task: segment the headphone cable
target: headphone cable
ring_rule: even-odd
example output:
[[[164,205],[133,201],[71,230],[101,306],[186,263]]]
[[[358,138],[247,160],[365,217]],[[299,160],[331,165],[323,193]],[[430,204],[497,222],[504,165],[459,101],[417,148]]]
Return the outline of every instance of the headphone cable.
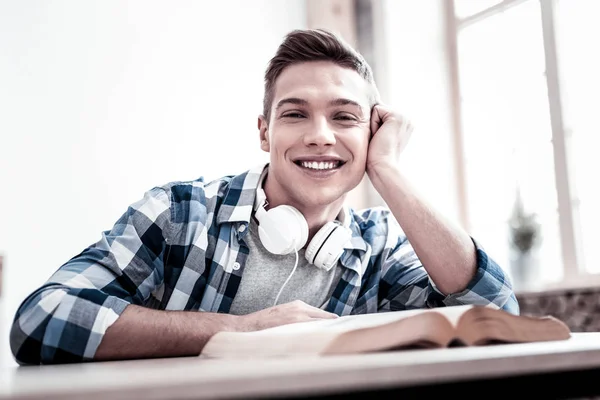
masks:
[[[297,267],[298,263],[298,252],[296,249],[295,254],[295,264],[292,270],[292,271],[282,286],[277,295],[274,303],[273,306],[277,305],[277,303],[282,292],[284,288],[291,278]]]

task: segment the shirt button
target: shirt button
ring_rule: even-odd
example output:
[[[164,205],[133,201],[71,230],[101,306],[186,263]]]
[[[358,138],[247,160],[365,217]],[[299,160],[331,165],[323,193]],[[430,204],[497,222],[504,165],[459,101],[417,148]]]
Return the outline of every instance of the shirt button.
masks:
[[[235,262],[232,267],[232,269],[237,271],[238,270],[240,269],[240,264],[237,262]]]
[[[239,232],[242,233],[246,230],[246,226],[245,225],[241,225],[238,229]]]

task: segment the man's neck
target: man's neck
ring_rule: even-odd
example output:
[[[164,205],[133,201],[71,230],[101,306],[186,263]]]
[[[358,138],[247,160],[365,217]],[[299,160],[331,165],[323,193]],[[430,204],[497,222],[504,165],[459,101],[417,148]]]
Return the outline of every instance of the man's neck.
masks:
[[[335,220],[341,211],[343,204],[343,198],[334,203],[324,206],[315,206],[308,209],[302,209],[298,206],[296,206],[306,219],[309,227],[309,234],[307,242],[308,244],[317,232],[320,229],[328,222]]]
[[[341,197],[332,203],[324,205],[312,205],[302,204],[292,199],[288,198],[282,190],[274,190],[275,182],[271,181],[272,177],[267,176],[263,188],[268,201],[268,209],[276,207],[280,205],[289,205],[299,210],[303,215],[309,227],[309,234],[307,243],[309,243],[318,230],[322,228],[327,222],[335,220],[339,215],[344,203],[345,195]]]

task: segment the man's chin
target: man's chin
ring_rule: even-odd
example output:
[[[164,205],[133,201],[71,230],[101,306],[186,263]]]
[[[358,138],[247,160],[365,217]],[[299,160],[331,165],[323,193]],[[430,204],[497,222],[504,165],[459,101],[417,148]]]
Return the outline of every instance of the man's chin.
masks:
[[[306,188],[296,194],[296,198],[306,207],[323,207],[328,206],[344,198],[347,193],[340,189],[328,189],[321,187],[315,187],[313,188]]]

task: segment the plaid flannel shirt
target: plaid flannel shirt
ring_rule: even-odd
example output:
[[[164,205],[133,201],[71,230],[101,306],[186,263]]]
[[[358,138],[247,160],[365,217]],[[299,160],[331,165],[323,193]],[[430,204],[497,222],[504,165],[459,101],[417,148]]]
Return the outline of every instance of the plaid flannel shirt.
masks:
[[[28,296],[20,305],[15,316],[10,335],[11,350],[19,364],[44,364],[92,360],[104,334],[130,303],[162,310],[185,310],[227,313],[243,276],[245,261],[249,251],[244,241],[251,215],[258,181],[265,164],[237,176],[228,176],[206,183],[203,178],[187,182],[175,182],[148,190],[142,199],[131,205],[110,230],[102,233],[101,239],[61,266],[43,285]],[[437,290],[390,211],[383,208],[372,208],[359,212],[345,207],[346,223],[354,234],[338,262],[345,268],[327,307],[328,311],[342,315],[468,304],[474,304],[498,307],[515,314],[520,311],[508,277],[474,239],[477,252],[477,272],[465,290],[446,296]]]

